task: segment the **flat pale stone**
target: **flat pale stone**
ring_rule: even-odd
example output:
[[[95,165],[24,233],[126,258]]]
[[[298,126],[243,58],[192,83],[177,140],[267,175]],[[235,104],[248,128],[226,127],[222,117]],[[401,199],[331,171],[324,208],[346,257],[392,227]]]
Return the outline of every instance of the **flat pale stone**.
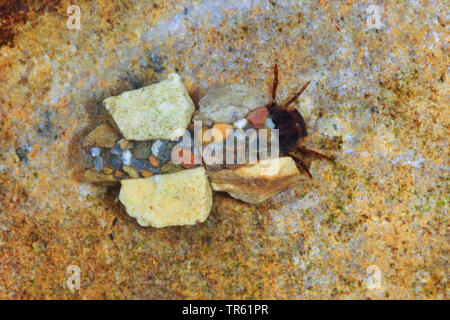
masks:
[[[202,167],[181,171],[171,174],[156,175],[148,178],[131,179],[121,180],[122,185],[120,192],[119,199],[124,205],[128,214],[132,217],[136,218],[138,223],[142,226],[151,226],[159,228],[161,227],[183,225],[191,225],[205,221],[209,215],[212,204],[212,193],[205,169]]]
[[[194,120],[203,121],[209,126],[215,123],[223,122],[226,123],[232,123],[243,118],[252,110],[261,107],[266,106],[269,100],[264,94],[263,91],[246,85],[236,84],[225,86],[209,91],[199,102],[199,112],[194,116]]]
[[[190,122],[195,107],[181,78],[178,74],[173,73],[168,75],[167,79],[140,89],[125,92],[117,96],[108,98],[103,101],[105,107],[112,117],[120,131],[127,140],[139,140],[141,141],[153,139],[172,139],[177,138],[182,135]]]
[[[228,169],[210,172],[209,177],[213,191],[223,191],[228,193],[233,197],[249,203],[259,203],[282,191],[299,181],[300,175],[295,163],[291,157],[282,157],[262,160],[253,165],[248,165],[233,169]]]

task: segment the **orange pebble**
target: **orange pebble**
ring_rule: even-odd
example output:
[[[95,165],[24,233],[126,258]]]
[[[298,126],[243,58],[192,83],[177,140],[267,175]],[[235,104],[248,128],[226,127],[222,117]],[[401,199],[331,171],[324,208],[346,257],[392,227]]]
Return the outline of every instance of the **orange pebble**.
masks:
[[[247,120],[251,123],[254,128],[256,129],[262,126],[265,122],[268,116],[268,111],[266,107],[262,107],[251,111],[247,116]]]
[[[149,171],[142,171],[141,174],[143,177],[147,178],[153,175],[153,173]]]
[[[155,156],[151,155],[149,158],[149,162],[153,165],[151,166],[158,167],[159,167],[159,161]]]
[[[118,178],[120,178],[125,174],[122,172],[117,170],[114,172],[114,176]]]

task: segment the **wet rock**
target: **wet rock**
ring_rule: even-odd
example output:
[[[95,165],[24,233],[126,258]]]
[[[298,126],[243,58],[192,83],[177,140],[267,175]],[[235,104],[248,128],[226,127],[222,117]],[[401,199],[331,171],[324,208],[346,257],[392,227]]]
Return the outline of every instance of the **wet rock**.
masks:
[[[195,169],[185,170],[176,173],[163,175],[158,175],[147,178],[122,180],[122,186],[120,192],[119,199],[124,205],[128,214],[132,217],[136,218],[138,223],[142,226],[162,227],[180,225],[191,225],[205,221],[209,215],[212,204],[212,192],[207,178],[205,169],[200,167]]]

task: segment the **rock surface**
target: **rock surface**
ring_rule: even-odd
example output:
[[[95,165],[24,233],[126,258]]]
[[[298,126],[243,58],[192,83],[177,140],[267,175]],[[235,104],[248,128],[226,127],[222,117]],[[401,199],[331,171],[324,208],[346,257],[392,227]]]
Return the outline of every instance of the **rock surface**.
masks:
[[[78,0],[72,2],[81,8],[81,30],[65,28],[68,2],[53,1],[56,11],[30,9],[27,23],[14,25],[15,42],[0,48],[1,91],[0,107],[0,299],[448,299],[448,272],[450,244],[448,240],[448,124],[448,1],[332,1],[252,0],[98,1]],[[312,161],[312,180],[301,174],[301,181],[269,200],[254,206],[234,199],[224,193],[215,193],[213,210],[206,222],[192,227],[140,228],[115,201],[116,195],[106,188],[87,183],[75,175],[80,165],[80,141],[86,129],[103,123],[101,100],[151,83],[174,71],[182,75],[195,101],[215,87],[242,82],[270,94],[275,61],[280,71],[278,102],[288,101],[305,81],[313,80],[294,107],[301,111],[309,131],[306,147],[337,157],[335,166],[325,161]],[[81,290],[70,291],[66,285],[69,265],[81,267]],[[380,6],[381,28],[367,27],[369,4]],[[378,266],[383,281],[377,289],[367,287],[367,280],[373,279],[369,266]],[[25,147],[27,162],[18,158],[17,147]]]
[[[207,92],[198,103],[199,109],[198,113],[194,116],[194,120],[204,121],[205,125],[210,126],[214,123],[219,123],[221,122],[230,124],[240,119],[245,118],[248,112],[254,109],[265,106],[268,102],[268,98],[264,93],[264,91],[246,85],[238,84],[232,84],[227,86],[221,87]]]
[[[228,169],[210,172],[209,177],[211,182],[211,186],[214,191],[224,191],[228,193],[233,197],[249,203],[259,203],[284,190],[300,180],[299,172],[292,158],[288,157],[262,160],[257,163],[258,164],[243,166],[235,169],[229,170]]]
[[[125,138],[129,140],[135,140],[166,139],[168,140],[176,138],[182,135],[183,131],[178,129],[185,129],[189,123],[195,108],[190,96],[179,75],[172,73],[167,76],[167,79],[140,89],[124,92],[118,96],[106,98],[103,102],[105,107],[112,117]]]
[[[147,178],[121,180],[122,186],[120,192],[119,199],[124,205],[129,215],[137,219],[138,223],[143,226],[151,226],[159,228],[168,226],[191,225],[205,221],[209,214],[212,204],[212,192],[204,168],[199,167],[195,169],[185,170],[173,174],[157,175]]]

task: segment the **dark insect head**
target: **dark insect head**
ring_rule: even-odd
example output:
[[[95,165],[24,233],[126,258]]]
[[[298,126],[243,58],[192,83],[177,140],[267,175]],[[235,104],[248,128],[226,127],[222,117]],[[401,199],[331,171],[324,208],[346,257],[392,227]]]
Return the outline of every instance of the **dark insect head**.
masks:
[[[307,135],[307,130],[305,122],[301,114],[296,108],[291,106],[305,90],[310,83],[309,81],[286,103],[282,105],[278,105],[276,101],[276,93],[279,81],[278,80],[278,68],[275,64],[274,73],[274,79],[272,91],[272,100],[268,107],[271,118],[275,125],[275,128],[279,130],[280,148],[283,154],[288,154],[293,158],[297,165],[308,174],[308,176],[312,177],[306,165],[304,164],[299,156],[295,154],[296,152],[332,161],[332,158],[319,153],[315,151],[306,149],[301,146],[302,141]]]

